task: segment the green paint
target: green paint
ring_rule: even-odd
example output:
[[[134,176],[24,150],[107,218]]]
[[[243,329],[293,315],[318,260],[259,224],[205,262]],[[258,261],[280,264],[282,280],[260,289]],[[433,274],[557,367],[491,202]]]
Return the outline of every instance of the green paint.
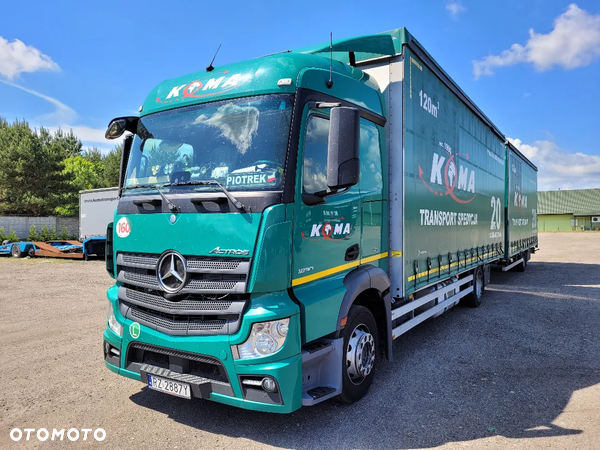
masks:
[[[131,223],[131,232],[127,238],[114,237],[114,247],[115,253],[121,251],[159,254],[168,249],[173,249],[184,255],[200,255],[207,256],[216,248],[249,250],[248,256],[253,256],[259,226],[261,218],[260,214],[239,213],[217,214],[179,214],[174,225],[170,221],[171,213],[155,213],[153,214],[135,214],[127,216]],[[115,214],[115,223],[123,216]]]
[[[313,55],[294,53],[280,53],[251,60],[218,67],[212,72],[201,71],[165,81],[154,88],[147,97],[142,108],[141,116],[179,107],[233,98],[274,93],[295,93],[302,72],[309,68],[320,69],[328,74],[330,62],[327,54]],[[372,85],[367,76],[360,70],[336,62],[333,68],[334,72]],[[278,80],[288,78],[293,82],[289,85],[277,86]],[[372,91],[367,97],[378,96],[378,92]],[[328,90],[323,83],[318,90]],[[360,99],[367,102],[370,98]],[[300,86],[307,83],[300,81]]]
[[[263,213],[263,217],[258,235],[256,258],[253,271],[249,283],[249,292],[271,292],[283,290],[290,286],[291,264],[291,244],[292,224],[291,219],[293,210],[292,205],[277,205],[269,208]]]
[[[404,259],[406,280],[405,295],[409,294],[432,280],[438,279],[440,272],[435,270],[430,277],[425,276],[409,281],[409,276],[427,271],[429,257],[432,269],[449,265],[449,252],[454,263],[460,257],[464,260],[464,252],[485,245],[504,245],[504,207],[505,151],[504,142],[452,93],[417,56],[407,49],[405,53],[404,79],[405,129],[404,155],[405,175]],[[447,277],[451,270],[442,269],[443,278]],[[498,259],[498,253],[483,259]],[[458,267],[454,266],[453,272],[458,273]]]

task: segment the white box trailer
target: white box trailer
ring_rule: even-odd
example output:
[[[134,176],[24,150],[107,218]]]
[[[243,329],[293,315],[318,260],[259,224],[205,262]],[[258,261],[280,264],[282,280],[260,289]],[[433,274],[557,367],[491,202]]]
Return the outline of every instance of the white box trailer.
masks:
[[[105,188],[80,191],[79,212],[79,236],[82,241],[91,237],[105,237],[107,226],[113,219],[114,212],[118,203],[118,187],[113,188]]]
[[[112,222],[114,213],[118,203],[118,187],[80,191],[79,210],[79,236],[84,248],[84,258],[87,260],[88,255],[96,255],[100,257],[104,257],[107,225]]]

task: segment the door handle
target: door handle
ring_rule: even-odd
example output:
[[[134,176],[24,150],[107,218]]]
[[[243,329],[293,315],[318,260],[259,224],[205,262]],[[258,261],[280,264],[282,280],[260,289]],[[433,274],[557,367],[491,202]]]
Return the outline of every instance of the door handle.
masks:
[[[345,253],[345,261],[352,261],[357,259],[360,253],[358,244],[354,244],[347,249]]]

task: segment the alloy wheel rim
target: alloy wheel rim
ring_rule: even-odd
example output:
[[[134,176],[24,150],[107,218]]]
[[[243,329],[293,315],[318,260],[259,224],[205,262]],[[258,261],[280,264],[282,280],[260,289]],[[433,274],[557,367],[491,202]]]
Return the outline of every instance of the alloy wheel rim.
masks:
[[[372,371],[375,361],[375,341],[367,326],[363,324],[359,324],[351,333],[346,350],[346,365],[348,377],[353,384],[357,385],[361,384],[364,380]]]

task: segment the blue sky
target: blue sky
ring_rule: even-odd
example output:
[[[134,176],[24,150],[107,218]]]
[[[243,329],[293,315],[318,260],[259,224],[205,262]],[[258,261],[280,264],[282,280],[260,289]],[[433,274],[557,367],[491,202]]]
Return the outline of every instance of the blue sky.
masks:
[[[265,0],[258,2],[200,2],[196,1],[90,2],[62,1],[4,2],[0,19],[0,115],[10,120],[25,118],[34,126],[72,128],[86,145],[108,150],[112,145],[103,139],[104,129],[112,117],[135,114],[149,91],[162,80],[202,69],[208,64],[219,44],[223,45],[214,65],[243,60],[278,51],[324,42],[332,31],[334,39],[374,33],[405,25],[463,89],[515,144],[539,166],[540,189],[600,187],[600,3],[596,0],[580,0],[575,3],[553,0],[506,0],[495,2],[472,0],[441,0],[358,2],[340,0],[291,2]]]

